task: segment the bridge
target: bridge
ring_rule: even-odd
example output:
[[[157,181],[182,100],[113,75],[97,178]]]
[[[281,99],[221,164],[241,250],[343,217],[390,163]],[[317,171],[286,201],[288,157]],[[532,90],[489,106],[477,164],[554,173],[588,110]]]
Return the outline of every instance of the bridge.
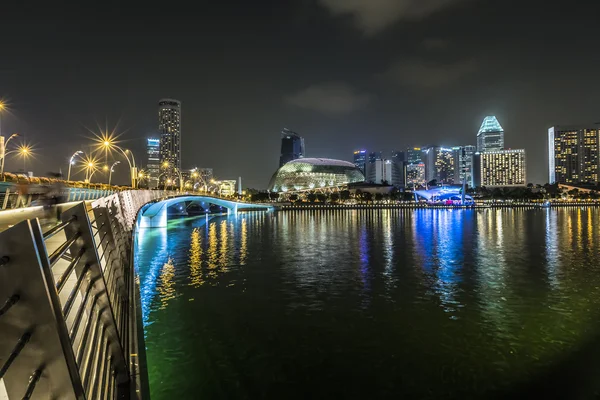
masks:
[[[140,399],[149,397],[139,285],[133,266],[132,239],[139,225],[159,226],[166,221],[168,206],[180,204],[216,204],[233,212],[245,210],[270,210],[272,206],[245,203],[208,196],[185,195],[165,197],[164,191],[128,190],[92,201],[69,204],[62,211],[58,222],[50,227],[43,227],[37,218],[25,219],[0,233],[0,399],[58,398],[63,399]],[[3,213],[14,211],[0,211],[0,221]],[[33,216],[27,211],[24,218]]]
[[[190,205],[195,204],[200,206],[205,212],[209,212],[209,205],[212,204],[227,209],[229,213],[236,213],[239,211],[272,211],[274,206],[268,205],[240,202],[216,197],[200,195],[182,195],[157,202],[143,208],[138,223],[139,228],[156,227],[166,227],[168,222],[168,217],[167,208],[177,205],[182,205],[181,210],[186,210]]]

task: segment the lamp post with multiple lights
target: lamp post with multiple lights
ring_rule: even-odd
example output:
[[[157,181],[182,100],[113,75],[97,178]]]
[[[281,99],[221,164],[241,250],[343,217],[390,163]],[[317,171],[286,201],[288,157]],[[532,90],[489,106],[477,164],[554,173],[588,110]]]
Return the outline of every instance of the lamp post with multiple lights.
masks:
[[[104,136],[101,143],[105,150],[115,149],[121,152],[124,157],[128,163],[130,170],[131,183],[131,187],[135,189],[137,186],[137,170],[135,162],[135,158],[133,154],[129,149],[124,149],[119,146],[108,136]]]

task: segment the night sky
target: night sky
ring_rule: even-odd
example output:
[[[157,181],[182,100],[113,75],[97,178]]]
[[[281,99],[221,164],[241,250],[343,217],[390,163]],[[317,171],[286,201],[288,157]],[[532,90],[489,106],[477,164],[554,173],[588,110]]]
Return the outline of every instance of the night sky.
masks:
[[[98,125],[123,132],[121,145],[134,149],[138,164],[145,164],[144,138],[157,133],[157,101],[165,96],[182,100],[183,167],[212,167],[218,179],[235,179],[241,175],[245,187],[265,188],[278,165],[281,128],[288,127],[305,137],[307,156],[351,160],[352,151],[359,148],[388,152],[408,146],[475,144],[480,121],[488,114],[496,115],[505,130],[505,147],[527,149],[529,182],[546,183],[547,128],[553,125],[600,121],[600,38],[598,1],[501,0],[348,0],[246,1],[199,2],[186,7],[180,2],[150,2],[109,7],[108,3],[78,3],[68,7],[52,2],[44,6],[3,4],[0,16],[0,96],[10,102],[11,114],[2,115],[2,134],[19,132],[37,146],[36,175],[67,168],[68,156],[90,141],[88,128],[98,132]],[[7,170],[23,167],[21,162],[7,162]],[[127,183],[124,172],[117,179]]]

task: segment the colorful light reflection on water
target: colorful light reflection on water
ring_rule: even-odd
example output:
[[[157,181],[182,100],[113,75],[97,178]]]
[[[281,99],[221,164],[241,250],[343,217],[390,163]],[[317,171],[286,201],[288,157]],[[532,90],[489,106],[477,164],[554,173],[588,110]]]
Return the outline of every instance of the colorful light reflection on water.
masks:
[[[570,385],[573,374],[586,383],[594,382],[598,353],[587,347],[600,331],[600,233],[596,226],[600,213],[597,209],[574,208],[553,210],[357,210],[284,212],[172,221],[168,228],[139,230],[135,252],[140,281],[152,399],[217,398],[482,398],[530,390],[574,398],[572,390],[595,390],[580,383]],[[545,374],[556,374],[560,378],[547,379]]]

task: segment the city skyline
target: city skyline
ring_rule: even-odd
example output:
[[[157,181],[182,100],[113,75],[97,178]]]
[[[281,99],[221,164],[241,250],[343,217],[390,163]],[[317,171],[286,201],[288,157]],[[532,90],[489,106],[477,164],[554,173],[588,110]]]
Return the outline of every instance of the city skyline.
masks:
[[[600,119],[593,94],[600,88],[600,79],[592,68],[599,56],[589,50],[599,45],[594,29],[599,4],[586,4],[568,10],[542,1],[506,2],[500,7],[476,1],[452,1],[429,12],[411,13],[416,3],[408,2],[404,10],[389,2],[389,20],[372,13],[368,0],[363,7],[341,7],[337,1],[313,1],[284,4],[235,4],[238,12],[233,13],[231,5],[211,4],[199,19],[183,8],[166,12],[171,19],[147,9],[136,20],[132,8],[116,14],[100,11],[87,15],[74,8],[49,7],[35,12],[11,3],[3,12],[11,39],[2,45],[4,63],[0,72],[0,96],[8,100],[12,111],[2,116],[3,134],[18,132],[42,151],[27,164],[40,174],[66,167],[70,156],[96,126],[118,127],[124,145],[143,157],[146,137],[156,137],[155,100],[172,96],[186,105],[183,161],[214,168],[222,178],[241,176],[248,187],[264,188],[279,160],[278,132],[287,125],[300,133],[310,143],[309,156],[348,160],[355,149],[393,149],[432,144],[448,147],[470,143],[485,115],[496,115],[505,129],[508,147],[527,151],[528,181],[544,184],[548,179],[547,130],[554,125],[594,123]],[[566,59],[586,53],[586,63],[547,63],[549,54],[559,54]],[[116,168],[114,180],[127,183],[126,168]],[[159,32],[154,29],[154,19],[167,23]],[[50,20],[61,25],[61,30],[49,29]],[[170,73],[161,60],[166,58],[175,73]],[[19,169],[19,162],[7,159],[7,165]],[[103,21],[106,29],[96,30],[97,21]],[[226,154],[215,147],[228,145]],[[559,22],[561,30],[548,29]]]

